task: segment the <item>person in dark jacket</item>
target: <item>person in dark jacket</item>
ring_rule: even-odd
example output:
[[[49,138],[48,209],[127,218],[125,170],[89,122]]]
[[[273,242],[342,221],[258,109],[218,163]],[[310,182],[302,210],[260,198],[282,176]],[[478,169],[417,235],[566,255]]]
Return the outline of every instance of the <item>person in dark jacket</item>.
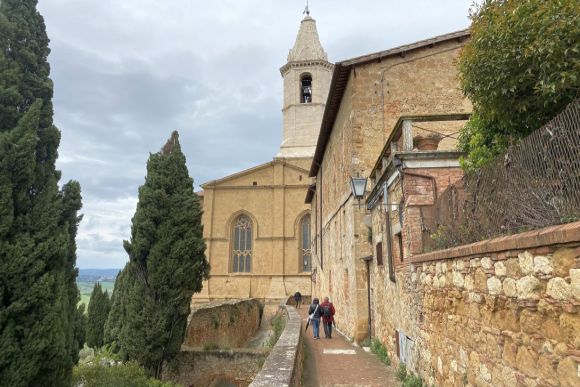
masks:
[[[329,297],[324,297],[324,303],[320,304],[320,308],[322,311],[322,321],[325,334],[325,338],[331,339],[332,331],[332,327],[334,320],[335,309],[333,305],[329,300]]]
[[[299,309],[301,304],[302,298],[302,296],[300,292],[298,290],[294,295],[294,300],[296,304],[296,309]]]
[[[309,311],[309,318],[313,327],[313,335],[314,339],[319,339],[319,328],[320,322],[322,315],[322,311],[320,307],[319,299],[314,297],[313,302],[310,306]]]

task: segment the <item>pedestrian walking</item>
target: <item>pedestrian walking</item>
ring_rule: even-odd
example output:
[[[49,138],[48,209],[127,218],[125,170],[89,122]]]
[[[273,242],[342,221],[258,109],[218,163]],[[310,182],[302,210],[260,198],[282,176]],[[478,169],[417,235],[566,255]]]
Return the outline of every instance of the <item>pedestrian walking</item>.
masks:
[[[325,338],[330,339],[332,338],[332,327],[334,320],[335,309],[333,305],[329,300],[329,297],[325,297],[323,302],[320,306],[322,313],[322,319],[323,327],[325,335]]]
[[[294,295],[294,300],[296,305],[296,309],[299,309],[301,304],[302,298],[302,296],[300,292],[298,290]]]
[[[322,311],[320,307],[319,300],[318,298],[314,298],[312,303],[309,309],[309,320],[313,327],[313,335],[314,339],[319,339],[319,327],[322,315]]]

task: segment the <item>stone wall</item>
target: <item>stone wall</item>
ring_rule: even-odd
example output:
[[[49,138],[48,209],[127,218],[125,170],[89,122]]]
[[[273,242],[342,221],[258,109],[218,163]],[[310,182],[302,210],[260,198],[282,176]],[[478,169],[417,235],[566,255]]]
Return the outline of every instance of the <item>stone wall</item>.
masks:
[[[286,386],[301,386],[301,380],[303,368],[303,333],[301,327],[301,319],[295,308],[289,305],[280,305],[287,319],[286,325],[284,330],[265,362],[262,368],[250,386],[255,387]]]
[[[164,370],[163,380],[170,381],[177,383],[183,386],[208,386],[216,380],[224,380],[239,386],[248,386],[259,371],[269,353],[267,349],[243,349],[221,350],[206,351],[202,349],[189,348],[180,352],[177,356]]]
[[[456,60],[465,42],[453,39],[407,52],[403,55],[395,55],[355,65],[351,70],[316,179],[316,192],[312,201],[313,225],[312,230],[314,245],[313,256],[317,271],[316,282],[313,296],[329,296],[337,308],[337,323],[340,329],[350,337],[360,342],[368,336],[367,278],[366,263],[361,259],[372,254],[371,246],[368,242],[368,229],[364,222],[366,213],[352,197],[350,189],[350,178],[354,176],[368,176],[395,124],[401,116],[458,113],[471,112],[471,104],[460,91],[457,76]]]
[[[429,385],[522,386],[579,386],[580,381],[580,222],[494,239],[455,248],[411,257],[411,264],[397,267],[395,283],[391,282],[386,274],[373,273],[373,311],[375,336],[387,345],[396,367],[402,357],[410,369],[420,374]]]
[[[247,299],[243,300],[236,300],[213,302],[204,305],[192,306],[192,310],[188,319],[188,325],[183,345],[189,347],[202,347],[207,344],[214,344],[221,348],[235,348],[242,347],[256,332],[259,328],[262,310],[262,307],[259,301],[255,299]]]

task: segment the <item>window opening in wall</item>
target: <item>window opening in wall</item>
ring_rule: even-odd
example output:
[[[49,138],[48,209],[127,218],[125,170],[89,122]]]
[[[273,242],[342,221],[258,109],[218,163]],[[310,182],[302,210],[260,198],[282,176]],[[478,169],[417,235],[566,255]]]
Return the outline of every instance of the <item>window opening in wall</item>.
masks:
[[[255,186],[257,186],[257,181],[253,181],[252,185]]]
[[[252,263],[252,221],[247,215],[241,215],[234,221],[232,252],[232,272],[250,272]]]
[[[399,250],[400,261],[403,262],[403,246],[402,235],[400,232],[398,235],[397,233],[397,238],[398,242]]]
[[[382,241],[376,244],[376,253],[377,265],[383,265],[383,254]]]
[[[311,218],[309,214],[306,214],[302,219],[300,223],[301,239],[301,248],[300,252],[302,271],[311,271],[311,241],[310,237],[311,233]]]
[[[312,78],[310,75],[306,74],[301,77],[301,103],[311,103],[312,101]]]

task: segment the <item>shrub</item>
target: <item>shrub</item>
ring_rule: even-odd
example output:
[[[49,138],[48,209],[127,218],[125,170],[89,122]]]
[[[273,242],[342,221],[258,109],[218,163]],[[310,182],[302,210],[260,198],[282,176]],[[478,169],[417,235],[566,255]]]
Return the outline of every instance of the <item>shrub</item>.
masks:
[[[122,363],[118,363],[113,360],[108,360],[101,358],[97,361],[77,366],[73,369],[73,386],[78,387],[108,387],[112,386],[119,387],[177,387],[178,385],[172,383],[162,382],[156,379],[148,377],[144,369],[134,362]]]

